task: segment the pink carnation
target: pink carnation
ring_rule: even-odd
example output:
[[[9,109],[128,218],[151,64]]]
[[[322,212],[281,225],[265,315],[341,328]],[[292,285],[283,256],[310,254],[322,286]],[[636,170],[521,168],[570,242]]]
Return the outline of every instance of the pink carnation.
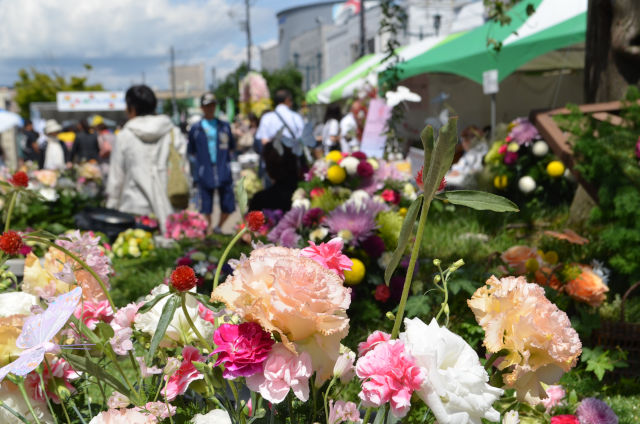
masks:
[[[206,321],[214,325],[215,327],[216,323],[215,320],[216,316],[214,312],[206,307],[201,303],[198,303],[198,313],[200,317],[201,318]]]
[[[304,402],[308,401],[309,395],[309,384],[308,379],[313,373],[310,355],[306,352],[297,355],[289,350],[281,343],[277,343],[273,347],[268,357],[264,363],[264,372],[255,374],[246,378],[247,387],[254,392],[259,392],[264,399],[276,404],[282,402],[286,397],[291,388],[296,397]]]
[[[367,341],[359,343],[358,348],[358,352],[359,356],[364,356],[368,352],[373,349],[376,345],[382,342],[388,342],[392,337],[388,334],[378,330],[375,330],[372,334],[368,336]]]
[[[356,404],[353,402],[347,402],[339,400],[334,404],[332,399],[329,403],[330,407],[329,418],[328,424],[337,424],[345,422],[362,423],[362,420]]]
[[[85,301],[78,305],[74,313],[75,318],[82,319],[83,322],[89,329],[94,330],[100,321],[108,323],[113,319],[113,311],[107,299],[102,301],[95,302],[89,301]]]
[[[117,325],[123,328],[126,327],[130,327],[134,321],[139,308],[142,304],[131,303],[126,306],[118,310],[113,317],[112,326]]]
[[[379,407],[388,402],[391,406],[391,411],[394,416],[400,418],[404,417],[409,410],[412,392],[421,388],[424,378],[421,368],[417,366],[414,359],[405,349],[405,345],[400,340],[391,340],[378,344],[364,356],[359,359],[356,365],[356,375],[363,380],[362,389],[359,395],[366,407]]]
[[[29,373],[25,379],[25,385],[28,393],[31,398],[38,401],[44,401],[48,396],[55,404],[60,404],[60,399],[55,391],[50,389],[61,383],[73,394],[77,389],[69,382],[80,377],[78,373],[72,369],[68,362],[61,358],[55,357],[50,362],[45,362],[42,375],[46,392],[45,394],[42,389],[40,378],[36,371]]]
[[[198,380],[203,378],[203,375],[198,371],[192,363],[192,361],[196,361],[200,362],[206,360],[199,352],[197,348],[190,346],[185,346],[182,352],[183,360],[178,370],[172,376],[165,376],[166,384],[162,391],[167,401],[171,401],[179,395],[185,393],[189,385],[193,381]]]
[[[223,377],[228,378],[243,377],[247,377],[262,371],[262,363],[266,360],[269,353],[274,342],[270,334],[263,330],[261,326],[254,322],[246,322],[238,325],[230,324],[222,324],[215,332],[213,338],[217,347],[212,354],[219,354],[215,365],[224,364],[225,368],[223,372]]]
[[[546,390],[547,397],[541,400],[547,411],[548,412],[554,407],[560,405],[566,394],[566,393],[562,386],[558,385],[549,385]]]
[[[389,189],[386,189],[382,191],[381,196],[385,201],[390,203],[397,204],[401,201],[399,193],[393,190]]]
[[[353,263],[347,256],[342,254],[343,242],[341,238],[337,237],[326,243],[321,243],[320,245],[316,245],[313,241],[309,241],[310,246],[301,250],[301,256],[309,258],[313,260],[328,269],[334,270],[339,275],[344,278],[344,270],[351,270]]]

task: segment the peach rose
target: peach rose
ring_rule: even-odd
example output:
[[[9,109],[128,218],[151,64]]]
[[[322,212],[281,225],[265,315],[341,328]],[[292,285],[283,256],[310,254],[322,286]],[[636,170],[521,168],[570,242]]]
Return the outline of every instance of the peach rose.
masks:
[[[548,286],[560,292],[563,288],[562,283],[558,278],[551,268],[544,266],[535,272],[535,282],[542,286]]]
[[[54,187],[57,181],[57,172],[50,170],[40,170],[35,172],[35,176],[38,181],[42,184],[49,187]]]
[[[501,259],[511,268],[513,269],[516,274],[521,275],[526,273],[526,262],[530,259],[535,259],[539,262],[542,262],[537,253],[536,250],[530,247],[522,245],[517,245],[508,249],[501,255]]]
[[[323,267],[311,259],[300,256],[300,250],[281,247],[265,247],[254,250],[248,258],[238,262],[234,273],[222,284],[214,290],[211,297],[212,301],[220,301],[246,321],[258,322],[266,331],[279,333],[283,344],[290,350],[297,353],[296,349],[307,352],[311,355],[313,368],[317,373],[316,383],[321,384],[331,376],[334,364],[339,355],[340,341],[348,334],[349,322],[346,311],[350,304],[350,289],[345,287],[341,278],[334,272]]]
[[[573,298],[577,300],[588,304],[594,307],[599,307],[606,298],[606,293],[610,290],[604,283],[601,277],[594,272],[590,266],[582,265],[577,265],[582,271],[578,277],[568,282],[565,286],[566,292]]]

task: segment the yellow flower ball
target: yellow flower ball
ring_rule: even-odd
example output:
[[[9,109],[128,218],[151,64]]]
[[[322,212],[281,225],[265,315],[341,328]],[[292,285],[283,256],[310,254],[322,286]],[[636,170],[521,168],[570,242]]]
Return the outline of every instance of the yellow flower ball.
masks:
[[[334,165],[330,167],[329,168],[327,172],[327,178],[331,183],[335,184],[339,184],[343,182],[346,178],[346,172],[343,168],[338,165]]]
[[[558,253],[554,251],[549,251],[545,253],[543,257],[545,261],[546,262],[552,265],[554,265],[558,263],[559,259]]]
[[[342,154],[340,151],[334,150],[328,153],[325,158],[327,161],[332,162],[338,163],[342,158]]]
[[[526,261],[525,266],[527,272],[532,273],[538,270],[539,269],[539,265],[538,261],[534,258],[531,258]]]
[[[507,187],[508,183],[508,179],[506,175],[499,175],[494,178],[493,183],[495,188],[501,190],[505,189]]]
[[[562,162],[555,160],[557,161],[552,161],[548,164],[546,169],[549,176],[553,177],[554,178],[559,177],[563,175],[565,171],[565,168]]]
[[[407,208],[403,207],[398,210],[399,215],[404,216],[402,217],[406,216],[407,211],[408,212]]]
[[[349,271],[344,271],[345,280],[345,284],[350,285],[356,285],[361,283],[364,278],[365,274],[365,267],[363,263],[359,259],[355,258],[350,258],[353,263],[352,269]]]

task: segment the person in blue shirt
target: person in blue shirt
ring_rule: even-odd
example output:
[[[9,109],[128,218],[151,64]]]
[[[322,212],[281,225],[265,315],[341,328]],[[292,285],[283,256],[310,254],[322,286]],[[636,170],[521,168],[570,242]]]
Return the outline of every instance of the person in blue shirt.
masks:
[[[221,233],[220,228],[235,209],[235,200],[233,192],[233,183],[230,163],[232,152],[235,148],[235,141],[232,135],[230,125],[226,122],[220,120],[215,117],[217,101],[213,93],[204,93],[201,98],[201,107],[204,115],[201,121],[194,124],[189,131],[188,154],[194,158],[193,164],[195,165],[194,175],[197,182],[201,202],[201,213],[205,215],[210,229],[214,194],[217,189],[219,195],[221,212],[219,223],[214,227],[214,232]]]

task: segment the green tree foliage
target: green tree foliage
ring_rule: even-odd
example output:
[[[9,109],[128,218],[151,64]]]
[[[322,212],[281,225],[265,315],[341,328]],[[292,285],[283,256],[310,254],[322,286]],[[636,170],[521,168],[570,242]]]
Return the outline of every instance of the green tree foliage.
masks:
[[[272,98],[277,90],[283,88],[290,90],[293,95],[295,104],[299,106],[304,98],[304,93],[302,89],[302,74],[294,66],[290,65],[286,67],[272,72],[264,70],[260,72],[266,80]],[[241,63],[237,69],[228,75],[223,82],[215,88],[214,93],[223,108],[225,104],[225,99],[231,97],[237,105],[239,98],[239,82],[248,74],[248,68],[246,63]]]
[[[51,75],[32,68],[28,71],[22,68],[18,73],[18,79],[14,84],[16,91],[15,100],[19,107],[20,113],[23,117],[28,118],[30,113],[29,108],[30,103],[35,102],[52,102],[56,101],[56,93],[60,91],[98,91],[103,90],[102,84],[95,84],[91,85],[87,84],[88,76],[70,76],[68,80],[63,76],[55,72]],[[92,69],[91,65],[85,64],[85,68],[88,72]]]

